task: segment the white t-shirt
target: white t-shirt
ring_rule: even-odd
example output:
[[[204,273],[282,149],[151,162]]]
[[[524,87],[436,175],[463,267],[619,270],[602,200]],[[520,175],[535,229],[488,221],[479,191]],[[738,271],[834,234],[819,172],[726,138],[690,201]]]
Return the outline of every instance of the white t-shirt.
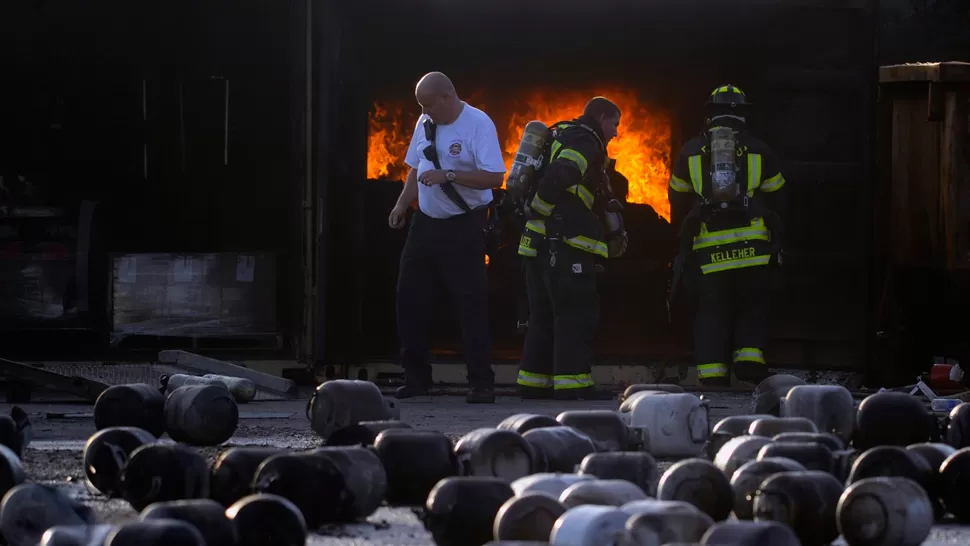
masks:
[[[439,162],[443,170],[466,171],[483,171],[497,173],[506,173],[504,161],[495,126],[486,113],[464,102],[462,111],[456,120],[448,125],[438,125],[435,138]],[[426,186],[418,182],[418,206],[425,215],[442,219],[461,214],[465,212],[443,192],[440,185]],[[425,137],[423,123],[429,117],[423,114],[418,119],[405,160],[408,166],[417,170],[417,176],[435,168],[434,163],[424,156],[424,151],[430,144]],[[490,203],[493,198],[491,189],[474,189],[456,183],[452,185],[472,209]]]

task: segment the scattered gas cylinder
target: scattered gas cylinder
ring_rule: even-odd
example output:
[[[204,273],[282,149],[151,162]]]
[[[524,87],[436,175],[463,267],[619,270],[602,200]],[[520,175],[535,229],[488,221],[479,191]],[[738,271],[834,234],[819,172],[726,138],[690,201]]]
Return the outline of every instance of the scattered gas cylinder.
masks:
[[[804,442],[774,442],[763,447],[759,452],[757,460],[768,458],[785,458],[793,460],[801,464],[807,470],[814,470],[834,474],[836,470],[834,457],[832,452],[825,444]]]
[[[685,393],[683,387],[673,384],[634,384],[627,387],[621,396],[620,400],[624,401],[629,398],[634,394],[645,391],[649,391],[671,393]]]
[[[586,434],[592,439],[600,444],[606,451],[621,451],[634,450],[639,447],[639,443],[618,413],[610,410],[573,410],[560,413],[557,417],[557,421],[562,425],[572,427]]]
[[[758,414],[767,414],[775,416],[781,416],[785,398],[792,387],[807,384],[804,380],[789,374],[778,374],[767,378],[758,385],[753,392],[751,413]]]
[[[725,443],[733,438],[746,435],[751,423],[760,419],[769,419],[775,417],[765,414],[759,415],[741,415],[725,417],[718,422],[713,428],[709,436],[705,449],[707,456],[710,460],[714,460],[718,452]]]
[[[109,534],[118,528],[110,524],[95,524],[89,525],[55,526],[46,530],[41,538],[39,546],[103,546]]]
[[[549,540],[550,546],[593,546],[598,545],[621,544],[625,534],[625,526],[630,515],[615,507],[592,505],[584,505],[572,508],[565,512],[556,522]]]
[[[629,481],[617,479],[611,480],[598,480],[582,481],[574,484],[563,491],[559,498],[559,502],[563,503],[568,508],[585,505],[621,506],[630,502],[649,498],[641,489]]]
[[[212,466],[209,497],[227,507],[250,494],[253,478],[260,465],[268,458],[286,451],[278,448],[253,446],[255,447],[233,447],[221,453]]]
[[[845,387],[837,385],[796,385],[789,390],[785,398],[783,415],[787,417],[800,417],[808,419],[814,423],[818,431],[833,434],[845,444],[851,440],[855,424],[855,403],[851,393]]]
[[[618,409],[619,413],[629,413],[635,405],[638,398],[645,396],[657,396],[669,394],[679,394],[661,390],[640,390],[642,391],[635,392],[622,399]]]
[[[634,484],[650,496],[656,496],[656,492],[661,473],[653,456],[645,452],[610,452],[608,453],[594,453],[586,456],[580,464],[578,474],[589,475],[602,479],[624,479]]]
[[[781,418],[760,419],[753,422],[749,427],[748,434],[755,436],[762,436],[772,438],[782,433],[791,432],[803,432],[818,433],[817,429],[814,423],[806,418],[796,417],[785,417]]]
[[[157,519],[144,521],[132,521],[122,524],[108,536],[104,546],[207,546],[202,534],[192,525],[184,521],[169,519]]]
[[[500,478],[509,483],[519,478],[529,475],[538,466],[532,446],[519,434],[514,432],[488,428],[481,428],[472,431],[462,437],[456,444],[454,449],[457,457],[461,464],[463,476],[492,476]]]
[[[735,494],[735,501],[733,511],[736,518],[740,520],[752,520],[754,516],[753,511],[753,504],[754,496],[758,488],[765,479],[777,473],[800,471],[806,470],[803,465],[793,460],[779,457],[772,457],[747,462],[734,472],[730,481]]]
[[[727,476],[716,466],[706,459],[694,458],[680,461],[674,464],[663,474],[658,487],[658,500],[677,500],[689,503],[708,515],[715,521],[723,521],[730,515],[734,504],[734,492]]]
[[[427,499],[422,519],[424,526],[431,534],[437,546],[466,546],[476,544],[484,544],[490,541],[494,535],[494,522],[500,509],[513,495],[512,488],[504,481],[496,477],[471,476],[467,477],[452,477],[441,480],[432,490]]]
[[[209,468],[204,457],[192,449],[179,445],[154,444],[143,445],[132,452],[122,474],[122,496],[139,512],[152,503],[187,499],[206,498],[209,492],[210,480]]]
[[[788,526],[772,521],[753,522],[747,521],[716,523],[707,531],[701,541],[701,546],[802,546],[797,536]]]
[[[834,452],[846,449],[846,444],[838,437],[831,433],[823,432],[816,433],[806,432],[785,432],[774,436],[773,439],[776,443],[783,442],[799,442],[818,443],[824,445]]]
[[[549,546],[549,542],[545,540],[541,541],[537,541],[498,540],[487,542],[484,546]]]
[[[503,420],[496,428],[500,430],[507,430],[518,433],[523,435],[530,430],[537,428],[548,427],[556,427],[561,425],[554,417],[546,415],[528,414],[524,413],[522,414],[515,414]]]
[[[86,443],[83,452],[83,466],[88,483],[102,494],[110,498],[121,498],[123,493],[122,474],[133,451],[144,445],[155,443],[158,439],[148,431],[134,427],[108,427],[100,430],[90,437]]]
[[[379,434],[375,442],[374,449],[383,464],[387,479],[386,501],[392,506],[403,505],[420,505],[424,503],[433,487],[442,479],[459,475],[461,471],[461,466],[453,449],[450,439],[440,432],[409,430],[405,429],[389,429]]]
[[[783,472],[769,477],[760,485],[755,493],[753,505],[753,513],[756,521],[775,521],[786,524],[794,531],[804,546],[819,546],[828,545],[838,537],[839,533],[836,522],[836,509],[843,490],[841,482],[827,472],[807,470],[808,471]]]
[[[145,520],[161,519],[165,520],[172,519],[184,521],[194,526],[202,535],[207,546],[235,546],[238,538],[238,532],[233,522],[228,519],[225,512],[225,507],[210,499],[192,499],[154,503],[143,510],[138,519]]]
[[[167,395],[182,386],[199,385],[212,385],[226,387],[237,403],[242,404],[250,402],[255,399],[257,392],[257,387],[252,381],[247,379],[214,374],[207,374],[202,377],[185,374],[174,374],[170,376],[163,376],[164,388]]]
[[[528,431],[521,436],[533,447],[538,463],[534,469],[552,472],[572,473],[587,455],[597,452],[596,445],[589,436],[571,427],[561,426],[536,428]]]
[[[935,474],[926,459],[913,451],[896,446],[878,446],[865,451],[857,458],[852,467],[846,483],[850,484],[866,478],[879,477],[901,477],[908,478],[919,484],[928,492],[932,491]]]
[[[18,406],[11,406],[10,416],[4,415],[0,415],[0,445],[6,446],[20,458],[23,457],[24,450],[31,440],[33,436],[33,431],[31,422],[29,417],[23,409]]]
[[[945,511],[942,504],[942,495],[944,490],[944,486],[940,474],[940,469],[945,459],[957,451],[951,445],[940,443],[931,443],[927,443],[910,445],[905,449],[922,457],[929,465],[931,472],[930,483],[926,491],[933,505],[935,517],[941,520],[945,515]]]
[[[5,494],[12,488],[25,482],[26,478],[26,474],[21,459],[10,449],[4,445],[0,445],[0,497]]]
[[[338,446],[373,445],[378,435],[385,430],[412,429],[409,424],[395,420],[385,420],[381,421],[366,421],[348,426],[334,431],[326,441],[326,445],[331,447]]]
[[[863,451],[873,447],[886,445],[904,447],[912,444],[936,441],[940,435],[935,418],[917,397],[898,392],[879,392],[866,397],[859,406],[856,413],[856,424],[852,442],[854,448]]]
[[[391,414],[391,408],[376,385],[368,381],[338,379],[327,381],[318,386],[309,403],[308,414],[311,420],[311,429],[326,441],[336,430],[365,421],[374,421],[400,418]]]
[[[756,459],[761,449],[766,445],[773,443],[773,440],[767,437],[759,436],[739,436],[728,441],[724,445],[717,453],[713,462],[726,475],[732,475],[739,467],[748,462]]]
[[[267,494],[245,496],[226,510],[225,515],[234,525],[238,534],[237,546],[305,546],[307,540],[308,530],[301,512],[292,502],[280,496]]]
[[[950,411],[946,431],[946,442],[951,446],[957,449],[961,449],[970,446],[970,404],[965,402],[959,404]]]
[[[555,523],[566,511],[567,507],[556,499],[544,493],[537,492],[513,497],[504,503],[496,515],[493,531],[495,540],[548,541]]]
[[[664,545],[681,542],[688,543],[700,542],[705,532],[715,523],[709,516],[687,503],[659,501],[639,510],[626,521],[626,544],[630,546],[641,546]]]
[[[190,445],[199,446],[215,446],[230,439],[238,426],[239,413],[237,404],[226,388],[213,385],[191,385],[176,389],[166,397],[165,406],[166,431],[173,440]]]
[[[565,490],[574,484],[584,481],[591,481],[597,479],[596,476],[561,473],[537,473],[514,481],[511,486],[516,496],[523,496],[530,493],[539,492],[547,494],[558,499]]]
[[[692,394],[682,393],[672,393],[654,396],[638,393],[621,405],[621,413],[628,407],[624,414],[629,428],[638,432],[649,452],[656,457],[692,457],[702,453],[709,434],[709,409],[707,403]]]
[[[164,414],[165,396],[155,387],[148,384],[126,384],[112,386],[108,388],[99,395],[94,405],[94,417],[95,427],[99,430],[110,427],[129,426],[143,429],[158,437],[162,436],[166,431]]]
[[[920,546],[930,533],[934,520],[933,508],[929,498],[921,486],[908,478],[892,477],[878,477],[863,479],[850,485],[842,494],[837,507],[837,518],[838,530],[849,546]]]
[[[0,531],[10,546],[36,546],[47,529],[57,526],[85,526],[95,524],[96,518],[92,509],[68,497],[54,487],[30,483],[26,483],[17,486],[8,491],[0,504]]]
[[[970,448],[963,448],[948,457],[940,467],[940,477],[944,487],[942,494],[943,504],[947,511],[951,514],[961,523],[970,523],[970,496],[966,495],[970,488]]]

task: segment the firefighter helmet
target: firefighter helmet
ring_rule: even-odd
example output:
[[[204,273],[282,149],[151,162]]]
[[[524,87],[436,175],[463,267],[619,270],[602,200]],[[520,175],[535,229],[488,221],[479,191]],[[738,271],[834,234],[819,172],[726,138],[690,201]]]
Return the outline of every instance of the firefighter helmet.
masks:
[[[727,84],[714,89],[709,96],[706,106],[711,107],[722,107],[735,108],[753,105],[747,99],[744,92],[739,88],[730,84]]]

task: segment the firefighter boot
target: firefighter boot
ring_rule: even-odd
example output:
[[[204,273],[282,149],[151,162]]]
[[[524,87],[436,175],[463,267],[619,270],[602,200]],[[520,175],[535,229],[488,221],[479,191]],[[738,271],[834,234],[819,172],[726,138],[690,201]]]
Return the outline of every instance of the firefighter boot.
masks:
[[[470,404],[491,404],[495,403],[495,393],[493,388],[489,387],[472,387],[469,391],[466,397],[466,402]]]
[[[564,389],[555,389],[554,394],[554,399],[563,401],[570,400],[583,400],[587,401],[600,400],[611,400],[615,397],[613,393],[607,390],[601,388],[595,385],[585,387]]]

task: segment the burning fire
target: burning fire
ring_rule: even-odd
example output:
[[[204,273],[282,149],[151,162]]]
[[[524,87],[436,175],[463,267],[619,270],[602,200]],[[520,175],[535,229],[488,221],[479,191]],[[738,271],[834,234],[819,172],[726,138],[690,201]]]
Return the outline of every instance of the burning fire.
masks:
[[[594,90],[594,92],[534,92],[499,109],[488,108],[486,101],[466,99],[470,103],[486,111],[496,123],[500,139],[504,139],[504,153],[506,168],[510,168],[526,123],[536,119],[548,124],[575,118],[580,114],[586,101],[595,94],[608,97],[620,107],[622,115],[617,137],[612,140],[608,148],[610,156],[616,158],[616,170],[629,180],[627,202],[650,205],[661,217],[669,220],[670,212],[667,197],[667,187],[670,175],[670,120],[664,113],[648,110],[640,104],[636,93],[628,90]],[[404,159],[419,112],[417,105],[412,103],[392,105],[385,103],[376,103],[369,118],[368,157],[368,179],[392,178],[403,179],[407,171]]]

